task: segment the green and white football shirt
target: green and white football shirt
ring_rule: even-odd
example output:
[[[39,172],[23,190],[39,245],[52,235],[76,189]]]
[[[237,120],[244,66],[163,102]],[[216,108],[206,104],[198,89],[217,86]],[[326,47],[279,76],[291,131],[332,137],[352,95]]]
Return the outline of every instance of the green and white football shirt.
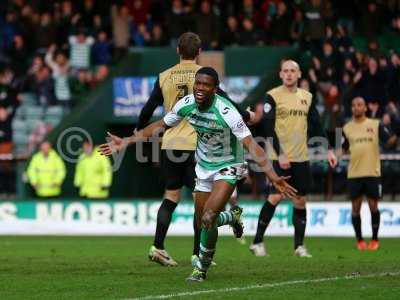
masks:
[[[244,162],[243,148],[240,141],[244,138],[252,134],[244,122],[241,116],[234,106],[226,99],[219,95],[215,95],[211,106],[207,109],[203,111],[199,110],[192,93],[178,101],[170,112],[164,118],[164,122],[171,127],[176,126],[184,117],[191,124],[197,133],[198,139],[197,138],[196,157],[197,163],[203,168],[207,170],[218,170],[225,167]]]

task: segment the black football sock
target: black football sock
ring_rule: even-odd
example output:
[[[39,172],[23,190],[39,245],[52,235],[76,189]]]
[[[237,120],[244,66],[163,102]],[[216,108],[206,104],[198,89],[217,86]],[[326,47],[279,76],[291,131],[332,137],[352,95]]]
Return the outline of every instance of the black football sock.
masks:
[[[270,222],[273,217],[276,207],[276,206],[272,204],[267,200],[264,204],[260,212],[259,217],[256,234],[253,242],[254,244],[261,243],[263,240],[265,232]]]
[[[164,249],[164,242],[172,217],[172,215],[177,205],[178,204],[168,199],[164,199],[158,211],[157,217],[157,221],[156,232],[154,242],[154,246],[159,249]]]
[[[378,210],[374,212],[371,212],[371,216],[372,230],[373,236],[372,234],[372,239],[374,240],[378,240],[378,234],[380,223],[380,211]]]
[[[305,232],[306,226],[306,209],[301,209],[293,208],[293,216],[292,220],[295,232],[294,235],[294,248],[297,249],[297,247],[303,245],[304,241]]]
[[[352,215],[352,223],[356,236],[357,240],[359,241],[363,240],[361,228],[361,219],[360,215]]]

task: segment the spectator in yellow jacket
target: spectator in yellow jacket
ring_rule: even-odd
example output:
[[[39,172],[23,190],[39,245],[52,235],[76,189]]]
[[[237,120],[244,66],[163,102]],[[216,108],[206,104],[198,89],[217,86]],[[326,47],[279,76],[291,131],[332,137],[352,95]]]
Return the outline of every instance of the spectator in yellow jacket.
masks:
[[[112,181],[112,170],[110,161],[108,157],[100,155],[96,148],[94,148],[92,144],[87,141],[83,143],[83,152],[80,156],[77,164],[75,173],[74,184],[79,190],[79,196],[94,199],[98,199],[107,198],[109,195],[109,191]]]
[[[40,146],[40,151],[33,156],[29,164],[27,171],[28,180],[34,189],[38,197],[58,197],[61,193],[61,187],[66,175],[65,165],[63,161],[48,141],[44,141]]]

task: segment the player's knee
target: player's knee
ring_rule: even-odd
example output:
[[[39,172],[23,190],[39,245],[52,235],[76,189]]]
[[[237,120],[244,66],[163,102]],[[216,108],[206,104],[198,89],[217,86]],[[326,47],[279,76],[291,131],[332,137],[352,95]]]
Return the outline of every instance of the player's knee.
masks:
[[[306,197],[300,196],[299,197],[295,197],[293,200],[293,204],[296,209],[305,209],[306,207]]]
[[[217,214],[214,211],[210,210],[206,210],[203,215],[201,221],[202,227],[209,229],[214,227],[216,222],[216,218]]]
[[[176,203],[180,202],[181,194],[179,189],[176,190],[167,190],[166,189],[164,198]]]
[[[279,203],[283,198],[281,194],[273,194],[269,196],[267,202],[268,200],[271,204],[275,206],[279,204]]]

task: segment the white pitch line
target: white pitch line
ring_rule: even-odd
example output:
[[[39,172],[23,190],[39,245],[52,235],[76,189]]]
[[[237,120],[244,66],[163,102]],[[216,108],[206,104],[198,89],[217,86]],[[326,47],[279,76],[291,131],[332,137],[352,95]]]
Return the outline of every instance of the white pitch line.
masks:
[[[345,280],[349,280],[363,278],[375,278],[389,276],[400,276],[400,271],[397,272],[388,272],[371,274],[363,275],[356,274],[343,276],[329,277],[325,278],[309,279],[289,281],[252,285],[241,287],[234,287],[217,289],[203,290],[188,292],[184,292],[172,294],[156,295],[141,297],[125,299],[123,300],[139,300],[162,299],[167,299],[179,297],[190,296],[194,296],[206,294],[229,292],[242,291],[256,289],[270,288],[293,285],[299,284],[316,283],[334,281]],[[197,283],[191,283],[194,284],[199,284]]]

